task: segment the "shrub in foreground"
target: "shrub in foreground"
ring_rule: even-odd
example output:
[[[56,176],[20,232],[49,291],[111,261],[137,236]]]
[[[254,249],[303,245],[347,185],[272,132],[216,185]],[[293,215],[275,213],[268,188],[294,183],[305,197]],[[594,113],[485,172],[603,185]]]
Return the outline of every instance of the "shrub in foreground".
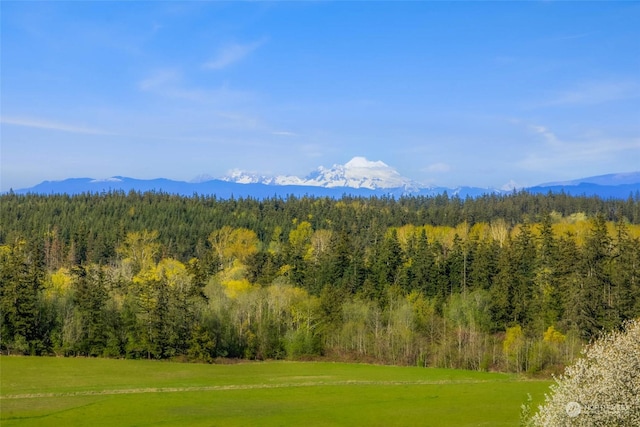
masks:
[[[612,332],[603,336],[586,347],[582,352],[582,356],[572,365],[567,367],[564,374],[556,379],[556,384],[551,386],[551,394],[546,395],[545,403],[539,407],[538,411],[530,421],[532,426],[640,426],[640,319],[626,322],[622,331]]]

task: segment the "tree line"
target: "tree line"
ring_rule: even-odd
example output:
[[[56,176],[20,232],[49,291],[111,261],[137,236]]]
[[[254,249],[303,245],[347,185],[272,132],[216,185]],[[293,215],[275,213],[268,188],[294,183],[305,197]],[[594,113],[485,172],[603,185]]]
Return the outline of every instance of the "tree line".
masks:
[[[328,357],[400,364],[520,371],[554,370],[571,359],[584,342],[640,314],[640,232],[637,197],[622,201],[559,195],[540,196],[523,193],[463,200],[445,195],[429,198],[291,198],[219,200],[214,197],[181,197],[164,194],[132,192],[74,196],[1,195],[0,264],[1,350],[14,353],[144,358],[183,358],[210,362],[218,357],[258,359]]]

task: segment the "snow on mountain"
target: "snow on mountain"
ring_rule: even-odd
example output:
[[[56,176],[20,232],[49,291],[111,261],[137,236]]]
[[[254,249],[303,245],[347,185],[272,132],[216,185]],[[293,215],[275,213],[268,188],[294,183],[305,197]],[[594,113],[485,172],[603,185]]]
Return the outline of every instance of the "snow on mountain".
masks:
[[[227,176],[219,178],[224,181],[245,184],[262,183],[263,177],[247,172],[243,171],[239,169],[236,169],[229,171]]]
[[[523,188],[523,187],[513,180],[511,180],[504,185],[499,189],[505,192],[509,192]]]
[[[411,180],[402,176],[393,168],[381,161],[370,161],[363,157],[355,157],[343,165],[335,165],[330,168],[321,167],[315,172],[308,176],[306,180],[307,185],[316,185],[326,187],[345,187],[374,189],[385,188],[416,188],[420,186]]]
[[[108,178],[98,179],[94,179],[89,182],[93,183],[112,182],[120,182],[124,179],[121,177],[110,177]]]
[[[305,185],[303,179],[295,176],[268,176],[240,170],[241,169],[235,169],[228,172],[226,176],[218,178],[223,181],[241,184],[254,184],[277,185]]]
[[[216,179],[216,178],[208,174],[202,174],[197,176],[190,181],[188,182],[193,183],[201,183],[209,181]]]
[[[426,187],[408,178],[402,176],[393,168],[381,161],[370,161],[364,157],[355,157],[344,165],[336,164],[329,168],[320,167],[305,178],[293,176],[285,176],[267,177],[232,169],[229,174],[221,179],[228,182],[245,183],[259,183],[271,185],[296,185],[313,186],[329,188],[346,187],[352,188],[381,189],[403,188],[409,191]]]

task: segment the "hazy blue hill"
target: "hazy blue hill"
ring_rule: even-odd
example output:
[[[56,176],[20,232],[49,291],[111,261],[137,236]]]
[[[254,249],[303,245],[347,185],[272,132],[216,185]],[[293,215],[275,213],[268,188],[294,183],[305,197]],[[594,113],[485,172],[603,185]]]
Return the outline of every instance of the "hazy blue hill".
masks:
[[[74,195],[84,193],[96,194],[113,191],[137,191],[141,192],[154,191],[185,196],[202,195],[213,195],[222,199],[248,197],[259,199],[277,196],[281,197],[294,196],[298,197],[307,196],[339,198],[346,195],[369,197],[370,196],[388,196],[399,197],[405,195],[432,196],[446,193],[451,197],[457,196],[463,198],[481,196],[487,194],[507,194],[511,192],[476,187],[442,188],[444,187],[425,188],[409,191],[404,187],[375,189],[343,187],[327,187],[296,185],[272,185],[259,183],[245,184],[214,179],[202,182],[188,182],[171,180],[162,178],[146,180],[123,177],[114,177],[104,180],[97,180],[90,178],[71,178],[60,181],[45,181],[30,188],[14,190],[16,194],[34,193],[39,194],[65,194]],[[614,185],[604,185],[577,180],[563,183],[549,184],[525,188],[528,192],[540,194],[553,193],[562,193],[578,196],[598,196],[602,198],[611,198],[624,199],[640,191],[640,172],[637,176],[638,182],[629,184],[631,174],[625,174],[624,184]],[[612,174],[608,180],[603,177],[596,177],[598,182],[621,182],[621,174]]]
[[[637,185],[640,181],[640,171],[635,172],[609,174],[587,177],[568,181],[539,184],[540,187],[573,186],[584,184],[593,184],[601,186]]]
[[[35,186],[25,189],[13,190],[17,194],[35,193],[40,194],[64,194],[99,193],[113,191],[121,191],[128,192],[132,190],[141,192],[154,191],[189,196],[196,194],[203,195],[215,195],[219,198],[226,199],[233,197],[248,197],[260,199],[276,196],[294,196],[298,197],[307,196],[339,198],[346,195],[369,197],[370,196],[388,196],[399,197],[406,195],[434,196],[447,192],[448,196],[475,197],[489,193],[496,193],[496,190],[472,187],[461,187],[454,189],[441,187],[425,188],[408,192],[405,187],[377,189],[342,187],[328,187],[293,185],[272,185],[259,183],[243,184],[221,180],[212,180],[201,182],[187,182],[170,180],[161,178],[149,180],[145,180],[123,177],[115,177],[105,180],[95,180],[91,178],[72,178],[60,181],[45,181]]]
[[[537,186],[528,188],[527,191],[538,194],[555,193],[563,193],[574,196],[597,196],[606,199],[610,198],[623,199],[633,196],[640,191],[640,183],[617,185],[601,185],[589,183],[581,183],[576,185],[561,185]]]
[[[114,191],[121,191],[128,192],[132,190],[142,192],[152,191],[163,192],[185,196],[202,195],[215,195],[220,198],[225,199],[236,197],[266,198],[276,196],[288,196],[292,195],[298,197],[309,195],[320,197],[333,197],[338,198],[346,194],[361,196],[368,196],[388,194],[390,191],[344,188],[327,188],[312,186],[278,186],[262,184],[241,184],[219,180],[213,180],[197,183],[177,181],[161,178],[149,180],[145,180],[123,177],[116,177],[106,180],[95,180],[91,178],[72,178],[60,181],[45,181],[35,186],[25,189],[13,190],[17,194],[26,194],[30,193],[43,194],[67,194],[72,195],[86,193],[100,193]]]

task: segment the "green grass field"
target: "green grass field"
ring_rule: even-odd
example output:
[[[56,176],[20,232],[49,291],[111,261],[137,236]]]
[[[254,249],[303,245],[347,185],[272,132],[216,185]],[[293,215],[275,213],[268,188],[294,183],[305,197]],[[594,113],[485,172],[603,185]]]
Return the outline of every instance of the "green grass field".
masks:
[[[452,370],[337,363],[272,362],[225,365],[186,364],[150,361],[68,358],[0,357],[0,423],[2,427],[23,426],[273,426],[355,425],[370,426],[406,425],[411,426],[513,426],[518,424],[520,407],[530,393],[536,402],[541,402],[549,381],[529,381],[515,375]]]

